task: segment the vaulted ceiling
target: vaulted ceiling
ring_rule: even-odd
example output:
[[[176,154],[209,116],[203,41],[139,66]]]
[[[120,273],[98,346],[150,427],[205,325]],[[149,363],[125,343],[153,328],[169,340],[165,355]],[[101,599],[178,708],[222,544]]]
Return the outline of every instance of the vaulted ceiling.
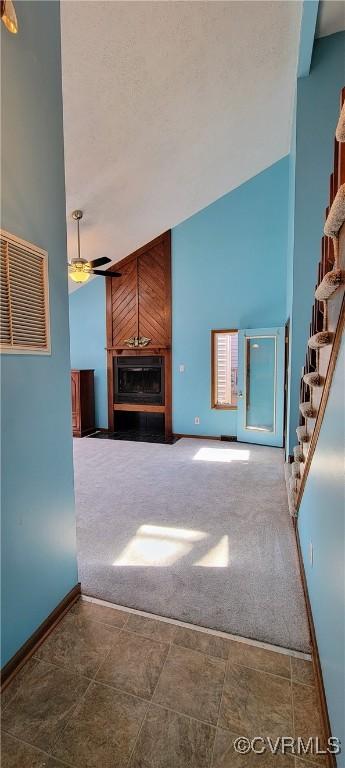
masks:
[[[89,258],[106,255],[116,261],[165,230],[175,225],[283,157],[289,150],[293,97],[297,63],[302,3],[287,0],[268,2],[194,2],[111,2],[61,2],[64,118],[67,214],[77,207],[85,211],[82,233],[83,255]],[[68,228],[69,257],[75,255],[74,228],[71,222]]]

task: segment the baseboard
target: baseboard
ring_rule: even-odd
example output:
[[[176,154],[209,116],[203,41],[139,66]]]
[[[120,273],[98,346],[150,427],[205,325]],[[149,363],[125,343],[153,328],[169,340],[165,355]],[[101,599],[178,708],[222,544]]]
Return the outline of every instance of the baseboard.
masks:
[[[300,570],[307,612],[312,651],[312,660],[317,691],[321,709],[322,724],[326,741],[333,735],[330,722],[321,666],[311,606],[308,590],[306,577],[303,560],[297,524],[297,519],[294,523],[298,554]],[[337,766],[335,755],[328,754],[326,758],[328,768],[336,768]]]
[[[109,429],[105,428],[96,427],[89,431],[88,430],[87,434],[83,434],[82,437],[87,436],[92,436],[100,432],[100,433],[105,434],[111,434],[111,432]]]
[[[1,670],[1,690],[3,690],[26,662],[33,654],[62,618],[72,605],[79,597],[81,593],[81,586],[78,582],[60,602],[16,653]]]
[[[196,434],[174,433],[173,434],[173,438],[181,439],[182,438],[200,439],[205,440],[215,440],[220,441],[222,437],[218,436],[217,436],[204,435]]]

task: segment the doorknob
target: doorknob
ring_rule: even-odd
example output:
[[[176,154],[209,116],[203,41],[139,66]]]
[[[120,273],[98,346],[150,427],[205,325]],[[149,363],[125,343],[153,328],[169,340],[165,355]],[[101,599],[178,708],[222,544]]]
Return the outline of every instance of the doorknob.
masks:
[[[238,393],[238,397],[241,398],[243,397],[243,395],[242,391],[239,391]]]

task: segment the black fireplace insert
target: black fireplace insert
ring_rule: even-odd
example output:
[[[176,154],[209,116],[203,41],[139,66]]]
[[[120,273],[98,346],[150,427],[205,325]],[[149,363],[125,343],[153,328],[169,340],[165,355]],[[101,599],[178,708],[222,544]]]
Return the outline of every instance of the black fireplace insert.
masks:
[[[158,356],[118,356],[114,358],[114,403],[163,404],[164,404],[164,357]]]

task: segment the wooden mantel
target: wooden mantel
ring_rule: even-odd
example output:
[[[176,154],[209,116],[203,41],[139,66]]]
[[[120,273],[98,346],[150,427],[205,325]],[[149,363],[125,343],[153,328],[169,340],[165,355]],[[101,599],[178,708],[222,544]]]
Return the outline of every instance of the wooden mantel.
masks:
[[[167,440],[171,437],[172,427],[171,342],[171,232],[168,231],[134,252],[116,264],[116,269],[121,272],[121,277],[108,279],[106,283],[107,368],[108,374],[108,426],[110,431],[116,431],[116,413],[120,411],[161,412],[165,417],[165,435]],[[114,404],[113,360],[115,356],[126,355],[144,356],[148,354],[164,356],[165,370],[165,382],[164,405]],[[134,337],[146,337],[150,342],[144,347],[131,347],[127,341]]]

